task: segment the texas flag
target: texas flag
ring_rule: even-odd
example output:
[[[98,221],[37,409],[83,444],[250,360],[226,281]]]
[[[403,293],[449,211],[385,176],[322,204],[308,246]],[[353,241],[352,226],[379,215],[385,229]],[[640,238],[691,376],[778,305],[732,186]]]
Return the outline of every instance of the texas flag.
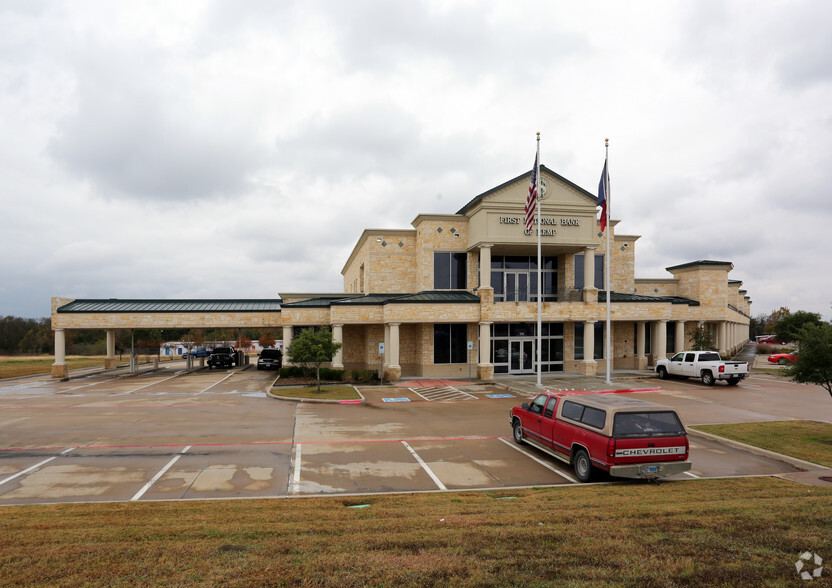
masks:
[[[599,186],[597,203],[601,208],[600,226],[602,233],[605,229],[607,224],[607,204],[609,193],[609,179],[607,171],[607,161],[605,161]]]

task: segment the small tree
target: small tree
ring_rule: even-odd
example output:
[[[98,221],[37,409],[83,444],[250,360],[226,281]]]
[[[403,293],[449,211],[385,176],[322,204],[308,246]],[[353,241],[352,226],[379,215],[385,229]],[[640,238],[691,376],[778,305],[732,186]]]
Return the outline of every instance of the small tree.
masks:
[[[331,361],[337,351],[341,348],[342,344],[334,341],[329,328],[315,329],[303,329],[292,341],[287,351],[291,361],[306,366],[313,365],[316,369],[317,390],[320,391],[320,367],[322,363]]]
[[[259,339],[259,345],[263,348],[275,347],[276,342],[275,338],[271,331],[266,330],[261,333]]]
[[[714,343],[710,335],[710,332],[703,326],[695,329],[691,334],[691,350],[696,351],[708,351],[714,349]]]
[[[825,323],[819,324],[809,324],[804,327],[797,338],[800,345],[800,349],[797,360],[793,365],[786,369],[786,374],[796,382],[817,384],[824,387],[832,397],[832,325]]]

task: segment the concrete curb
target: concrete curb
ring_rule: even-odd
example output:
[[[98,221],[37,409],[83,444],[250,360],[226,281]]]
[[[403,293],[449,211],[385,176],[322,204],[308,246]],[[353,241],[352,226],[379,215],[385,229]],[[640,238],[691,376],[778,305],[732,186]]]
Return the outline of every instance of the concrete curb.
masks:
[[[805,471],[832,471],[832,469],[825,466],[778,453],[744,443],[694,429],[688,427],[687,431],[690,436],[701,437],[724,445],[783,462]]]
[[[301,403],[328,404],[357,404],[362,405],[366,403],[366,399],[356,386],[349,384],[355,391],[358,395],[360,399],[359,401],[351,400],[340,400],[313,398],[302,398],[281,396],[272,392],[273,386],[279,379],[279,375],[266,391],[267,397],[283,401]]]

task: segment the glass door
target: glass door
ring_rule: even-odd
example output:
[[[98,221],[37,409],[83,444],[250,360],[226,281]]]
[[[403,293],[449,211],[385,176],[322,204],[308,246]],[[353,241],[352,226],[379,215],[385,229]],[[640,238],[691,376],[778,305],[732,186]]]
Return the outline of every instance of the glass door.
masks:
[[[528,285],[529,283],[529,276],[528,272],[505,272],[505,300],[508,302],[525,302],[529,301]]]
[[[535,357],[534,350],[534,339],[510,340],[510,356],[509,373],[525,373],[534,372],[534,361]]]

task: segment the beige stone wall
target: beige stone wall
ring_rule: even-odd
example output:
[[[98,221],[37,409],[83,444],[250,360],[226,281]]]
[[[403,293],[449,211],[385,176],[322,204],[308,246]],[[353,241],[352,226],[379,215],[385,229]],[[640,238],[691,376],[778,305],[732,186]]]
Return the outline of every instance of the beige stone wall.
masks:
[[[635,294],[647,296],[681,296],[679,288],[679,279],[667,278],[665,279],[634,279]]]
[[[416,291],[434,290],[434,251],[461,252],[466,252],[468,245],[468,220],[462,215],[432,215],[430,216],[420,216],[414,223],[416,230]],[[467,277],[468,288],[473,289],[477,283],[477,277],[471,266],[476,267],[477,260],[471,258],[478,255],[478,251],[468,252]]]

